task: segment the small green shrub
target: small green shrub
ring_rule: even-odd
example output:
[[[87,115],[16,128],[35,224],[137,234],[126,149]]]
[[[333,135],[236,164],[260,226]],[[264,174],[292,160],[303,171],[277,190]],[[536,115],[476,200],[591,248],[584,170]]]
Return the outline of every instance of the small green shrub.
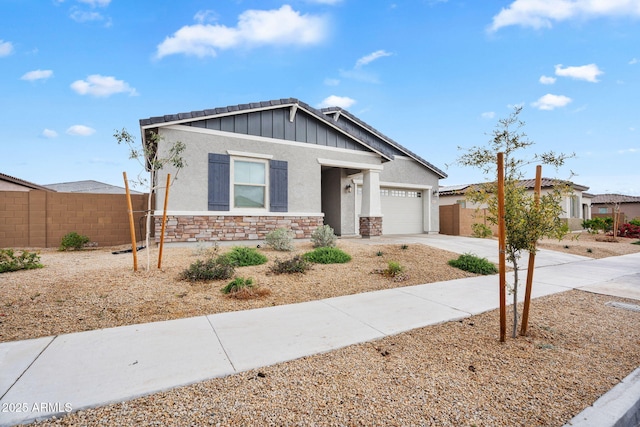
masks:
[[[279,228],[272,231],[265,236],[265,240],[266,244],[275,250],[282,251],[292,251],[294,248],[293,240],[294,236],[294,232],[292,230],[284,228]]]
[[[297,255],[292,258],[287,260],[281,261],[276,259],[273,266],[271,266],[270,271],[275,274],[283,274],[304,273],[311,267],[310,262],[306,260],[300,255]]]
[[[486,238],[491,237],[493,233],[491,229],[491,228],[484,224],[479,223],[475,223],[471,225],[472,229],[472,236],[476,238]]]
[[[22,251],[19,255],[12,249],[0,249],[0,273],[29,269],[43,268],[43,266],[40,262],[40,257],[36,252]]]
[[[382,251],[378,251],[376,254],[376,256],[383,256],[383,252]]]
[[[451,260],[447,263],[452,266],[472,273],[486,275],[498,273],[498,270],[496,266],[485,258],[481,258],[469,253],[459,255],[459,259]]]
[[[636,218],[635,218],[629,221],[629,224],[637,226],[640,226],[640,217]]]
[[[234,268],[225,257],[219,257],[215,258],[209,258],[205,260],[198,260],[190,265],[188,269],[184,270],[179,277],[184,280],[195,281],[222,280],[231,278],[234,273]]]
[[[318,247],[312,251],[304,254],[303,258],[308,261],[314,263],[326,264],[345,263],[351,261],[351,256],[338,248],[334,247]]]
[[[582,227],[592,234],[597,234],[601,231],[606,232],[612,229],[613,223],[613,217],[596,217],[591,219],[585,220],[582,223]]]
[[[252,278],[237,277],[221,289],[222,293],[230,297],[238,299],[251,299],[269,295],[271,293],[269,289],[263,288],[256,284],[254,282]]]
[[[89,237],[81,235],[76,232],[70,232],[63,237],[59,248],[60,251],[73,250],[81,250],[86,244],[90,242]]]
[[[258,252],[256,248],[244,247],[239,246],[237,247],[233,247],[231,251],[223,255],[222,256],[231,264],[238,267],[261,265],[267,262],[267,257],[262,254]]]
[[[409,247],[410,246],[406,244],[402,244],[401,246],[401,250],[407,250]]]
[[[241,289],[245,287],[252,287],[254,286],[252,277],[246,279],[241,277],[237,277],[221,289],[222,293],[227,294],[233,292],[237,292]]]
[[[314,248],[325,247],[335,247],[337,238],[335,234],[333,229],[328,225],[324,225],[317,228],[313,232],[311,236],[311,240]]]
[[[384,277],[391,278],[393,281],[398,282],[406,280],[410,277],[404,273],[404,268],[399,262],[393,261],[388,261],[386,269],[376,269],[371,273],[380,274],[384,276]]]

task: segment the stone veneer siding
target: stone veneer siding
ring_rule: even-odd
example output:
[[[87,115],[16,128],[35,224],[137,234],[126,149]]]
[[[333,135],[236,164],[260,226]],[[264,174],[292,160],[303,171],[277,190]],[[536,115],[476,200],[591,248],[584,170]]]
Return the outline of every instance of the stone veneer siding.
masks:
[[[313,231],[318,227],[323,225],[323,217],[266,215],[262,216],[230,216],[168,215],[167,219],[164,239],[165,243],[180,242],[260,240],[265,238],[266,234],[278,228],[285,228],[293,230],[296,238],[310,238]],[[155,219],[156,242],[159,242],[160,238],[162,217],[158,215]]]
[[[359,217],[359,228],[360,234],[363,238],[372,237],[377,237],[382,235],[382,217]]]

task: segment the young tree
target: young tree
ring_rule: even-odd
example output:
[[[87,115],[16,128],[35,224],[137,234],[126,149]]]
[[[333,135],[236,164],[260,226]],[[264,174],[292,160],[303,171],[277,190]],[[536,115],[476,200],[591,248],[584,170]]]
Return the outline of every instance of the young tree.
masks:
[[[137,160],[144,169],[138,174],[138,180],[133,183],[147,187],[149,191],[146,216],[146,225],[145,244],[147,248],[147,272],[150,268],[150,241],[152,210],[152,198],[155,191],[163,187],[159,186],[157,180],[157,174],[164,166],[169,165],[176,169],[173,179],[175,180],[178,171],[187,165],[181,155],[185,148],[184,143],[177,141],[169,145],[169,148],[165,154],[160,153],[159,147],[162,137],[155,132],[149,130],[146,136],[146,141],[143,141],[140,147],[136,147],[135,138],[124,128],[121,130],[116,130],[113,136],[117,141],[118,144],[125,144],[130,148],[129,158]],[[149,178],[144,177],[144,171],[149,172]]]
[[[525,123],[518,119],[523,107],[516,107],[508,118],[499,120],[490,142],[485,146],[472,147],[464,154],[457,158],[456,163],[460,165],[480,168],[485,175],[496,176],[496,159],[499,152],[504,153],[504,188],[506,259],[514,268],[514,281],[512,285],[514,317],[513,322],[513,337],[516,338],[518,317],[517,304],[519,277],[518,272],[518,263],[523,251],[535,254],[537,241],[544,236],[560,238],[567,232],[567,227],[559,217],[563,211],[561,203],[563,196],[572,191],[568,184],[560,180],[553,190],[541,196],[537,204],[533,195],[528,194],[522,182],[524,167],[531,164],[549,165],[557,169],[561,167],[567,159],[575,155],[558,154],[552,151],[540,154],[535,154],[530,158],[519,157],[520,153],[534,144],[522,130]],[[497,181],[491,181],[469,190],[465,193],[468,201],[488,206],[488,221],[498,225],[498,201]]]

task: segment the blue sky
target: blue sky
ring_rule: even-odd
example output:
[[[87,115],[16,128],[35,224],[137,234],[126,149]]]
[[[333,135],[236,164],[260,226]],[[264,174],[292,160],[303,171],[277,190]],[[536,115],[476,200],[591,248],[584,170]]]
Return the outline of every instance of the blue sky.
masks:
[[[533,142],[532,152],[554,151],[577,154],[561,171],[543,169],[544,177],[572,178],[574,182],[590,187],[589,193],[617,193],[640,196],[640,0],[409,0],[405,1],[323,0],[185,0],[179,1],[69,0],[1,0],[0,5],[0,108],[2,112],[0,172],[40,184],[92,179],[122,186],[122,171],[134,178],[142,169],[112,137],[115,130],[125,127],[139,139],[139,118],[283,98],[294,97],[316,107],[339,105],[448,173],[440,185],[455,185],[486,180],[478,170],[454,166],[459,149],[486,144],[499,119],[507,117],[516,105],[523,106],[524,131]]]

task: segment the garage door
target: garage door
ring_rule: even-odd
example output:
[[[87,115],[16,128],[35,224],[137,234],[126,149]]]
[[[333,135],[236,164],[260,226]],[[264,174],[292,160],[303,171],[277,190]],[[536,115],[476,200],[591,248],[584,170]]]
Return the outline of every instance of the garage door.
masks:
[[[405,234],[424,233],[423,220],[423,192],[420,190],[397,188],[381,187],[381,208],[383,216],[383,234],[387,235],[392,234]],[[361,199],[361,189],[359,186],[357,197],[357,212],[360,213]]]

